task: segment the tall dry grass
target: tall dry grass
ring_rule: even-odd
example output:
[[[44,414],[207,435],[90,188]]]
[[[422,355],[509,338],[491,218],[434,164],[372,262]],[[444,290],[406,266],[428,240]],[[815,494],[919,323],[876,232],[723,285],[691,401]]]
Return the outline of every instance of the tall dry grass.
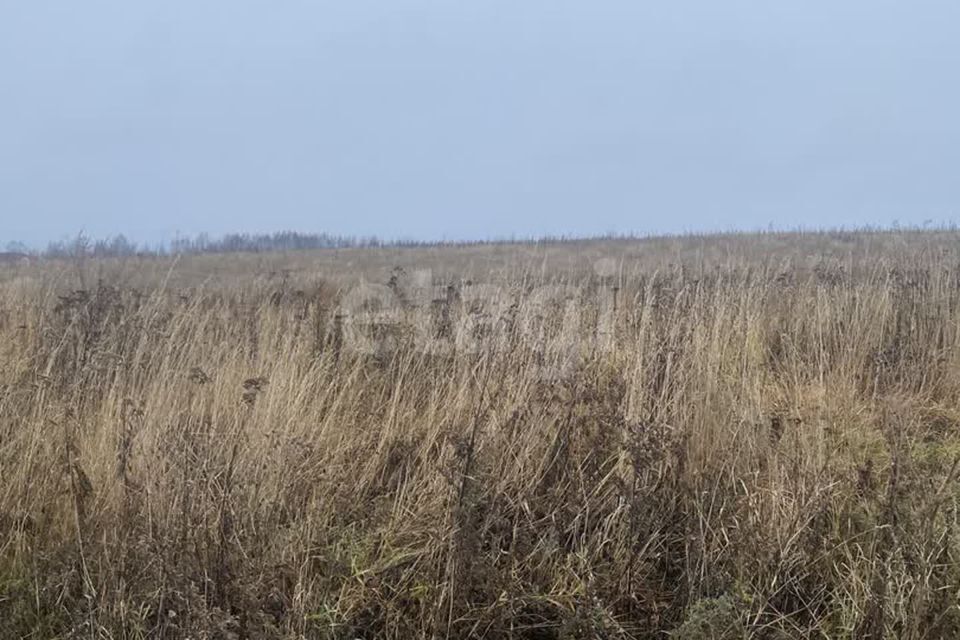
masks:
[[[960,635],[957,519],[960,442],[960,249],[952,232],[695,238],[632,243],[381,252],[304,255],[56,263],[11,267],[0,275],[0,638],[653,638],[669,632],[680,638],[951,638]],[[488,322],[488,349],[423,349],[404,303],[409,271],[424,264],[448,294],[429,301],[441,342],[478,317]],[[384,339],[376,353],[351,350],[341,306],[358,273],[391,287],[399,300],[396,324],[367,328]],[[546,349],[561,337],[565,306],[536,305],[531,290],[558,281],[579,291],[574,362],[568,349]],[[482,283],[499,287],[498,305],[473,301],[469,293]],[[597,276],[590,265],[600,256],[613,257],[617,274]]]

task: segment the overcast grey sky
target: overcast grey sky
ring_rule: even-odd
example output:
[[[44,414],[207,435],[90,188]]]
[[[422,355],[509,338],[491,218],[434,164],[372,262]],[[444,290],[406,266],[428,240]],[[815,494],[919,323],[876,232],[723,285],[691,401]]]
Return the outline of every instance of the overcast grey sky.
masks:
[[[446,0],[167,0],[163,2],[0,0],[0,241],[19,239],[38,244],[84,230],[95,237],[119,233],[153,242],[179,233],[296,230],[394,237],[443,238],[774,227],[907,223],[960,218],[960,3],[955,0],[668,0]]]

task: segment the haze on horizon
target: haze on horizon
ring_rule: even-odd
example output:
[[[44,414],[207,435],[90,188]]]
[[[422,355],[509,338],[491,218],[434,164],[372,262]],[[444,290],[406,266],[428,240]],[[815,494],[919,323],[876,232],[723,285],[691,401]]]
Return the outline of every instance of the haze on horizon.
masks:
[[[14,239],[38,245],[83,231],[96,238],[121,233],[140,242],[159,242],[180,234],[282,230],[428,239],[739,229],[907,224],[954,221],[960,201],[960,89],[954,79],[960,64],[960,4],[948,0],[800,2],[678,0],[670,3],[554,0],[459,2],[433,0],[253,2],[249,0],[151,3],[0,1],[0,244]]]

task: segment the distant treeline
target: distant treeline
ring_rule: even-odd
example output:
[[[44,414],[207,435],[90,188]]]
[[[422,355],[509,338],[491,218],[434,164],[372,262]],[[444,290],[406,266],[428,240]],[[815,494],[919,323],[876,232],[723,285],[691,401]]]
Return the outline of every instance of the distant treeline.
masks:
[[[242,253],[383,247],[414,247],[461,246],[503,243],[553,243],[584,239],[571,236],[548,236],[536,238],[520,238],[514,237],[479,240],[445,240],[429,241],[404,239],[383,240],[373,236],[364,237],[283,231],[263,234],[233,233],[217,237],[202,234],[192,237],[178,237],[168,243],[143,244],[132,241],[122,234],[102,239],[94,239],[81,235],[74,239],[51,242],[42,250],[33,250],[18,242],[7,243],[6,252],[13,254],[51,258],[67,258],[81,255],[98,257],[159,256],[186,254],[205,254]],[[634,237],[609,235],[606,239]]]
[[[534,237],[502,237],[474,240],[419,240],[401,239],[385,240],[372,236],[347,236],[289,231],[256,234],[246,233],[232,233],[214,238],[206,233],[191,237],[178,237],[167,243],[147,244],[134,242],[122,234],[102,239],[92,239],[82,234],[71,240],[52,242],[43,250],[34,250],[19,242],[7,242],[0,254],[10,257],[25,257],[66,258],[80,256],[109,257],[140,256],[162,256],[186,254],[213,254],[388,247],[475,246],[493,244],[549,244],[605,240],[630,241],[663,237],[814,234],[841,239],[876,233],[919,233],[933,231],[957,233],[958,227],[953,222],[931,225],[928,220],[923,226],[862,227],[854,229],[814,229],[734,231],[668,234],[661,236],[611,233],[593,236],[553,235]]]
[[[218,237],[202,234],[192,237],[178,237],[169,242],[150,245],[132,241],[122,234],[104,239],[91,239],[82,235],[73,240],[52,242],[44,250],[33,253],[52,258],[88,255],[100,257],[153,256],[184,254],[287,251],[381,246],[381,242],[375,237],[358,237],[336,236],[322,233],[314,234],[285,231],[269,234],[233,233]]]

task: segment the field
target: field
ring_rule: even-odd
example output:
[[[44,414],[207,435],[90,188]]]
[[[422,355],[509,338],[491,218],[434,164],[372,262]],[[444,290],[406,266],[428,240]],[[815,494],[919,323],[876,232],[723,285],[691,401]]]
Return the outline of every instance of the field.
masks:
[[[226,639],[477,638],[954,638],[960,636],[960,232],[944,230],[764,234],[445,247],[341,249],[284,253],[19,260],[0,265],[0,638]]]

